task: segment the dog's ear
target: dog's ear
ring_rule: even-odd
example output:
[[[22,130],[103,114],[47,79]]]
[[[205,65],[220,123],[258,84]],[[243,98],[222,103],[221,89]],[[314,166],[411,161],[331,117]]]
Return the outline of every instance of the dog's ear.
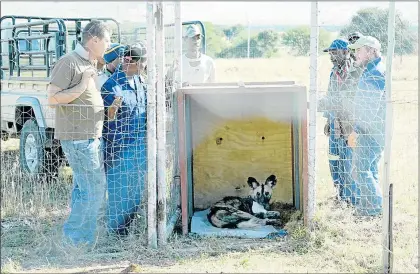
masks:
[[[249,186],[253,189],[257,188],[260,185],[257,180],[253,177],[248,177],[248,181],[247,181]]]
[[[271,187],[272,188],[276,185],[277,181],[277,179],[275,175],[270,175],[266,180],[265,185],[267,185]]]

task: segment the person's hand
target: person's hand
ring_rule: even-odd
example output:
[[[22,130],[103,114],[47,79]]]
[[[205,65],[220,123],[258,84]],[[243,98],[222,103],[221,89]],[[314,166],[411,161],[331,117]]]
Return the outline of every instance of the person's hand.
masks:
[[[324,127],[324,133],[326,136],[330,136],[330,125],[328,121],[327,122]]]
[[[85,70],[82,75],[82,82],[85,88],[87,88],[87,86],[89,82],[93,77],[95,74],[96,76],[96,72],[93,68],[89,68]]]
[[[116,96],[115,100],[113,101],[112,106],[119,108],[122,106],[122,96]]]
[[[349,136],[348,139],[348,146],[352,148],[355,148],[356,147],[358,134],[357,133],[353,131]]]
[[[119,108],[121,107],[123,99],[121,96],[117,96],[114,100],[109,109],[108,110],[108,117],[109,121],[111,121],[115,120],[116,116],[116,112],[117,113]]]

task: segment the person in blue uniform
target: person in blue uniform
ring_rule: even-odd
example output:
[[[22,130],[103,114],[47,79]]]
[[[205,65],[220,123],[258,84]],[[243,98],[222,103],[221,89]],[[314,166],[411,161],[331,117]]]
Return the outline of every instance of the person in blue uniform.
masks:
[[[123,60],[116,70],[102,86],[101,92],[107,112],[103,130],[104,142],[104,158],[108,189],[108,206],[107,210],[108,222],[108,230],[121,235],[126,235],[130,224],[134,217],[140,205],[146,177],[147,167],[146,98],[146,84],[142,75],[147,60],[146,55],[146,48],[144,43],[127,46],[124,52]]]

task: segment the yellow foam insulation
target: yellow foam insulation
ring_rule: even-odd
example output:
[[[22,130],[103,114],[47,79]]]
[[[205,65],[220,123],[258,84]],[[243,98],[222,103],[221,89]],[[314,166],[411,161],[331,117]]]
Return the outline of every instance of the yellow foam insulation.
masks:
[[[292,166],[292,146],[291,123],[280,123],[264,118],[257,117],[252,119],[224,121],[193,150],[193,169],[194,207],[198,209],[206,209],[213,203],[227,195],[247,196],[250,189],[247,184],[247,177],[254,177],[262,184],[271,173],[277,176],[278,181],[272,197],[272,201],[293,203]]]

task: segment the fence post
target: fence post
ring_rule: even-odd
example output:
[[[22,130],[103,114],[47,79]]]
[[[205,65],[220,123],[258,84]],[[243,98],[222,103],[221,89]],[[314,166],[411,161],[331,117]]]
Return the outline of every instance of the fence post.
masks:
[[[157,188],[158,198],[157,211],[158,233],[158,244],[163,246],[166,242],[166,225],[167,221],[166,198],[167,194],[166,175],[166,128],[165,123],[166,119],[165,84],[164,77],[165,79],[165,54],[164,19],[164,5],[162,1],[158,1],[156,5],[156,63],[157,77],[156,81],[157,85],[156,93],[157,93],[156,99],[157,129]]]
[[[382,179],[383,183],[383,229],[383,261],[384,273],[392,273],[392,234],[391,232],[392,228],[392,224],[390,220],[392,220],[392,211],[389,209],[393,206],[390,202],[390,161],[393,121],[392,90],[392,68],[395,44],[395,1],[389,1],[388,28],[388,43],[387,50],[385,84],[386,106],[385,131],[384,163],[384,167]]]
[[[317,69],[318,61],[318,38],[319,34],[318,17],[318,2],[311,2],[311,23],[310,46],[310,77],[309,98],[310,102],[309,113],[308,160],[308,184],[307,189],[306,214],[305,223],[311,230],[316,204],[315,200],[316,188],[316,126],[318,82],[317,77],[318,67]]]
[[[175,43],[174,54],[175,52],[174,60],[176,69],[175,71],[174,78],[175,90],[182,87],[182,68],[181,64],[182,56],[182,35],[183,35],[182,31],[181,10],[181,2],[179,1],[175,1],[175,37],[174,39]]]
[[[147,2],[147,50],[148,54],[147,67],[147,115],[147,125],[148,157],[147,163],[148,169],[148,177],[147,181],[148,183],[147,192],[148,196],[147,215],[148,246],[152,248],[157,248],[156,217],[156,91],[155,87],[156,79],[155,46],[155,4],[152,2]]]

